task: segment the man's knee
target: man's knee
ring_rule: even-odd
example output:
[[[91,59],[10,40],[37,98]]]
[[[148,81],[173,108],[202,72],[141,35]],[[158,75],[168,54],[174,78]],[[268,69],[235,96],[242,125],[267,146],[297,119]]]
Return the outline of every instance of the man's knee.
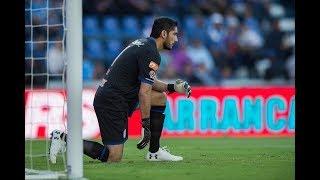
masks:
[[[151,98],[152,98],[151,102],[153,106],[164,106],[166,105],[167,97],[166,93],[162,92],[154,91],[152,91]]]
[[[109,155],[108,162],[120,162],[122,159],[122,154],[120,155],[114,155],[110,156]]]
[[[120,162],[122,158],[123,154],[123,145],[115,145],[117,146],[112,145],[107,147],[109,148],[109,154],[107,162]]]

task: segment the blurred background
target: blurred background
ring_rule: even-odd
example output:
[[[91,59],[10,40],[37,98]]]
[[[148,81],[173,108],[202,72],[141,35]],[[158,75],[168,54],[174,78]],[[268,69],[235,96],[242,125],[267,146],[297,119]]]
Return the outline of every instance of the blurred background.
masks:
[[[164,51],[160,52],[162,61],[158,74],[159,79],[170,81],[180,78],[187,80],[192,85],[217,86],[294,85],[295,73],[295,20],[294,1],[288,0],[171,0],[83,0],[83,72],[84,86],[95,87],[115,58],[129,43],[138,38],[149,36],[154,18],[160,16],[168,16],[177,20],[179,24],[179,42],[174,47],[172,51]],[[50,85],[61,82],[61,78],[55,77],[54,74],[64,73],[64,43],[58,43],[65,38],[63,23],[65,19],[62,9],[56,8],[62,6],[63,0],[49,1],[33,0],[31,6],[30,1],[25,1],[26,8],[35,9],[40,7],[39,11],[33,11],[32,17],[26,10],[25,19],[26,24],[33,24],[33,34],[26,25],[25,34],[26,42],[25,56],[37,59],[48,57],[48,61],[36,61],[32,64],[26,57],[25,71],[40,74],[33,77],[33,86],[45,86],[48,80],[47,75],[41,76],[41,72],[53,74],[50,78]],[[30,78],[26,77],[26,86],[30,85]],[[46,7],[52,8],[49,12],[40,9]],[[40,26],[46,23],[50,26]],[[30,47],[33,41],[33,48]]]

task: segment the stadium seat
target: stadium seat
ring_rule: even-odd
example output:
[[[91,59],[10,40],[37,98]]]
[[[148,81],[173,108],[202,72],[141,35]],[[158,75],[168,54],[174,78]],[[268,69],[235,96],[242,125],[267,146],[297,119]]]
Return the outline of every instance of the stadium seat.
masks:
[[[141,19],[143,37],[149,37],[149,36],[151,32],[152,27],[154,18],[153,16],[146,16],[142,18]]]
[[[186,30],[193,30],[196,26],[196,25],[195,21],[194,16],[190,15],[186,16],[185,16],[183,20],[183,25],[185,29],[186,27]]]
[[[138,19],[136,17],[132,16],[127,16],[122,19],[122,26],[123,34],[125,37],[126,38],[136,38],[141,35]]]
[[[83,28],[83,32],[85,36],[91,36],[98,35],[100,33],[100,29],[99,25],[98,18],[94,16],[88,16],[83,18],[83,23],[84,27]]]
[[[154,17],[152,16],[146,16],[141,19],[141,20],[143,28],[152,27],[153,23],[153,21]]]
[[[100,41],[96,39],[89,39],[86,43],[87,47],[85,48],[86,54],[89,58],[96,59],[100,59],[104,58],[103,53],[103,47],[101,41]]]
[[[93,60],[85,59],[84,58],[83,65],[83,80],[85,81],[89,81],[93,80],[94,66],[93,62],[91,61]]]
[[[103,35],[110,39],[117,39],[121,37],[122,33],[119,27],[119,22],[117,18],[112,16],[106,16],[103,18],[102,25],[102,31]]]
[[[122,47],[121,41],[117,40],[108,40],[106,43],[106,48],[104,52],[105,52],[105,56],[109,64],[111,64],[116,57],[120,52]]]
[[[190,15],[184,17],[183,22],[185,34],[187,38],[190,38],[194,36],[194,33],[198,31],[196,23],[196,20],[194,16]]]

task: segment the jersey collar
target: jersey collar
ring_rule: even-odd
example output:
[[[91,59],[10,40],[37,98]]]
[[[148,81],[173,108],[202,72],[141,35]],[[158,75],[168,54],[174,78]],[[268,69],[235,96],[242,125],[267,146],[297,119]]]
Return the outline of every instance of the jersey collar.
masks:
[[[152,40],[156,48],[157,48],[156,41],[156,39],[152,37],[148,37],[146,38]]]

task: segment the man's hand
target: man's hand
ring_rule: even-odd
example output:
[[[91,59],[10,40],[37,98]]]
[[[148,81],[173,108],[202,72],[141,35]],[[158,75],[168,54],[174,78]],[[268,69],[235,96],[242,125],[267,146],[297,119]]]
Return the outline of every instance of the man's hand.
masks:
[[[137,143],[137,148],[139,149],[143,149],[149,142],[151,138],[150,123],[150,118],[146,118],[142,119],[142,137],[138,144]]]
[[[188,99],[190,97],[192,90],[191,92],[191,88],[190,86],[187,82],[180,79],[177,79],[174,84],[174,88],[176,92],[181,93],[186,95]]]

